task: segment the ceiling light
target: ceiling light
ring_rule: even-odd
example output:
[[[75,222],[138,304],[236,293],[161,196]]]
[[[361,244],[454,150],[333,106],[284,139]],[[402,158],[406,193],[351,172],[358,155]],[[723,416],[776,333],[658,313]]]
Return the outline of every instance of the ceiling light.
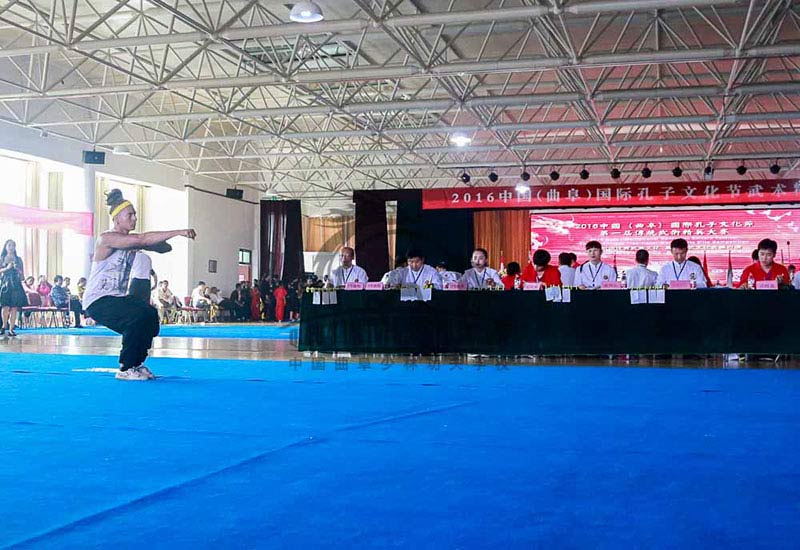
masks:
[[[776,175],[778,175],[781,169],[780,165],[776,162],[772,165],[771,165],[769,169],[771,174]]]
[[[489,173],[488,178],[490,181],[494,183],[498,181],[499,177],[494,171],[493,171]]]
[[[470,175],[466,172],[463,172],[460,177],[460,179],[464,184],[469,183],[471,179]]]
[[[530,175],[525,169],[521,174],[520,176],[521,180],[526,182],[529,181],[531,176]]]
[[[709,164],[704,169],[704,179],[705,181],[709,181],[713,179],[714,170],[713,166]]]
[[[517,185],[515,189],[518,194],[526,194],[530,192],[530,187],[523,183],[521,183]]]
[[[747,167],[742,163],[736,169],[737,174],[741,175],[739,176],[743,176],[745,175],[747,171]]]
[[[586,168],[583,168],[579,174],[579,177],[583,180],[585,180],[589,178],[590,174]]]
[[[553,181],[557,181],[559,179],[560,175],[560,174],[557,170],[553,170],[549,175],[551,180]]]
[[[619,178],[621,175],[621,173],[619,169],[615,167],[611,170],[610,175],[613,179],[619,179]]]
[[[450,142],[458,147],[462,147],[466,146],[470,144],[472,140],[471,138],[462,134],[455,134],[450,137]]]
[[[130,150],[127,146],[122,145],[118,145],[113,147],[113,153],[116,155],[131,155],[131,151]]]
[[[651,177],[652,173],[652,170],[646,165],[641,171],[641,173],[642,177],[646,179]]]
[[[299,23],[312,23],[322,21],[324,18],[321,8],[315,3],[311,1],[303,1],[295,4],[292,8],[289,17],[291,21]]]
[[[681,177],[683,173],[682,168],[681,170],[680,166],[676,166],[672,171],[673,176],[677,178]]]

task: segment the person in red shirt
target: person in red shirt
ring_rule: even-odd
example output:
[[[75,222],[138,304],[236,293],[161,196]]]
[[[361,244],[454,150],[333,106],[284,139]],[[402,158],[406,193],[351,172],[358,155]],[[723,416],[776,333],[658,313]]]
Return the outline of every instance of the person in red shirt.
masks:
[[[774,258],[777,252],[777,245],[776,241],[769,239],[762,239],[758,245],[758,262],[748,266],[743,270],[740,281],[740,288],[747,288],[751,275],[755,282],[762,281],[769,281],[776,280],[780,286],[791,282],[788,271],[785,266],[774,262]]]
[[[524,282],[538,282],[547,287],[552,286],[559,286],[562,284],[561,275],[557,267],[550,265],[551,256],[549,252],[543,249],[538,249],[531,257],[529,263],[523,271],[521,277]]]
[[[521,268],[518,262],[510,262],[507,267],[507,275],[501,278],[501,280],[504,286],[505,290],[513,290],[516,278],[521,272]]]

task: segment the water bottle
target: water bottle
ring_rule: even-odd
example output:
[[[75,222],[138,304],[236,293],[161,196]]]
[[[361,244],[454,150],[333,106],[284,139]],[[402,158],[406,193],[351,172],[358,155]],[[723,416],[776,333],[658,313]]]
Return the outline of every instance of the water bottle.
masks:
[[[521,287],[521,278],[519,274],[515,275],[515,276],[513,288],[516,289],[520,289]]]
[[[691,275],[690,273],[690,288],[692,289],[696,289],[697,286],[696,281],[696,276],[693,272]]]
[[[627,272],[623,271],[621,277],[621,284],[622,288],[627,288],[627,284],[626,273]]]
[[[755,288],[755,279],[752,273],[751,273],[748,278],[747,283],[747,289],[751,289]]]

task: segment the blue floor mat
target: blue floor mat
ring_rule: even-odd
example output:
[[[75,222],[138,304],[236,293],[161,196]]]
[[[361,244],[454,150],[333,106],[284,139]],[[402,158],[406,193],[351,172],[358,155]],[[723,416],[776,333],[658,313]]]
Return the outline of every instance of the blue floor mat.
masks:
[[[225,325],[207,324],[205,325],[162,325],[160,329],[160,337],[200,338],[236,339],[297,339],[299,326],[295,324],[275,325]],[[16,329],[20,335],[28,334],[74,336],[100,336],[109,337],[120,336],[106,327],[98,326],[79,328],[56,328]]]
[[[682,370],[637,368],[387,365],[362,362],[269,362],[156,358],[147,362],[162,379],[149,383],[117,382],[111,372],[91,370],[115,367],[116,357],[0,354],[0,548],[338,548],[792,548],[800,536],[800,372],[773,370]]]

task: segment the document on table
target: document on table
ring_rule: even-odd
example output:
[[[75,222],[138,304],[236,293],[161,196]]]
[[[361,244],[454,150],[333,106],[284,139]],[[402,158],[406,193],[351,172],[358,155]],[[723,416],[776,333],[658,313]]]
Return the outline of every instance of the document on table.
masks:
[[[569,288],[563,288],[561,292],[561,302],[564,303],[570,303],[571,301],[571,289]]]
[[[333,290],[329,291],[329,305],[335,305],[338,303],[337,298],[337,292],[336,290]]]
[[[312,304],[315,305],[321,305],[321,292],[312,292]]]
[[[546,301],[561,302],[562,300],[562,296],[561,287],[555,286],[545,288]]]
[[[647,296],[647,290],[631,290],[630,293],[631,304],[644,304],[648,303]]]
[[[329,292],[325,290],[323,290],[319,293],[321,294],[322,305],[329,305],[330,301]]]
[[[649,289],[648,294],[649,304],[665,304],[665,290],[661,289]]]

